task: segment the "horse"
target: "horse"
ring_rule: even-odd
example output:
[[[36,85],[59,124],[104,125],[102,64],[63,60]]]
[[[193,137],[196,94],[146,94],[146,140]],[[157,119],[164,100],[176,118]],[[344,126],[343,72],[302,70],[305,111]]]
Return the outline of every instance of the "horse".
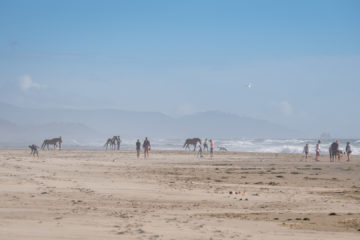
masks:
[[[108,138],[104,146],[105,148],[106,146],[106,151],[110,145],[110,150],[111,148],[112,150],[115,145],[115,141],[114,138]]]
[[[121,142],[120,136],[113,136],[112,140],[114,144],[114,149],[115,147],[115,143],[118,151],[119,149],[120,151],[120,145],[122,141]]]
[[[59,138],[47,139],[44,140],[42,145],[41,148],[41,149],[45,149],[45,145],[49,151],[49,145],[54,145],[54,149],[56,149],[58,142],[59,144],[59,150],[61,150],[62,137],[60,136]]]
[[[190,145],[193,145],[194,147],[194,152],[196,149],[196,147],[198,143],[201,144],[201,139],[199,138],[188,138],[187,140],[186,138],[185,144],[184,142],[183,148],[187,149],[188,147],[190,150]]]

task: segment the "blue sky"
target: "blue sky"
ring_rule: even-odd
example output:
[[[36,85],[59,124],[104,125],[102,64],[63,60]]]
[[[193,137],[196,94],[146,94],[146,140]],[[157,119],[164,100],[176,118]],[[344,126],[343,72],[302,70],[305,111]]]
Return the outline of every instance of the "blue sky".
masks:
[[[360,112],[358,108],[360,84],[360,1],[283,1],[0,1],[0,101],[28,107],[112,108],[142,111],[159,111],[176,117],[201,111],[217,110],[274,121],[291,127],[313,129],[317,132],[331,132],[335,127],[334,135],[352,136],[354,131],[359,133]],[[252,88],[245,87],[251,81]]]

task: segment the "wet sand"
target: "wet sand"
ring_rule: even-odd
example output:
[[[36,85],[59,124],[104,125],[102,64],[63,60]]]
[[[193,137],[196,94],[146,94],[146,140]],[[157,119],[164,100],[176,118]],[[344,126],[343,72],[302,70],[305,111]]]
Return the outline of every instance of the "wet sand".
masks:
[[[197,158],[192,152],[182,151],[151,151],[149,159],[136,159],[135,151],[66,150],[56,151],[40,151],[40,158],[31,157],[28,150],[0,149],[0,240],[13,239],[186,239],[315,239],[360,239],[360,156],[354,156],[351,162],[330,163],[327,156],[322,156],[319,162],[304,160],[302,155],[294,154],[232,153],[216,153],[212,160],[206,153],[205,158]]]

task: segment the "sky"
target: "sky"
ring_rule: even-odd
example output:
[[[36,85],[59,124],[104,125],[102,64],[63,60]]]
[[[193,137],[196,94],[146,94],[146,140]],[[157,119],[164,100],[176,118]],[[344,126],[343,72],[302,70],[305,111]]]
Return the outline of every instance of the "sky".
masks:
[[[355,132],[359,133],[360,111],[356,104],[360,102],[360,0],[266,1],[149,1],[9,1],[0,0],[0,101],[24,107],[51,108],[112,108],[126,110],[161,112],[174,117],[205,111],[220,111],[267,120],[298,129],[305,128],[320,132],[328,132],[344,136],[353,136]]]

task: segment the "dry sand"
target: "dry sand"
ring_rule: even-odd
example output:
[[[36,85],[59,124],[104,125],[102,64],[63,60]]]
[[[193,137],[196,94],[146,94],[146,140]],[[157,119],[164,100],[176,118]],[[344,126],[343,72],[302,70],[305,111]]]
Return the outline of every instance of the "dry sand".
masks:
[[[134,151],[104,151],[78,150],[40,151],[40,158],[31,157],[28,150],[18,150],[0,149],[0,240],[17,239],[37,240],[46,239],[223,239],[312,239],[316,240],[323,239],[360,239],[360,157],[355,155],[351,162],[329,163],[328,156],[323,156],[320,162],[304,162],[302,155],[290,154],[229,153],[217,153],[212,160],[208,155],[202,159],[195,157],[192,152],[178,151],[152,151],[148,160],[136,159]]]

